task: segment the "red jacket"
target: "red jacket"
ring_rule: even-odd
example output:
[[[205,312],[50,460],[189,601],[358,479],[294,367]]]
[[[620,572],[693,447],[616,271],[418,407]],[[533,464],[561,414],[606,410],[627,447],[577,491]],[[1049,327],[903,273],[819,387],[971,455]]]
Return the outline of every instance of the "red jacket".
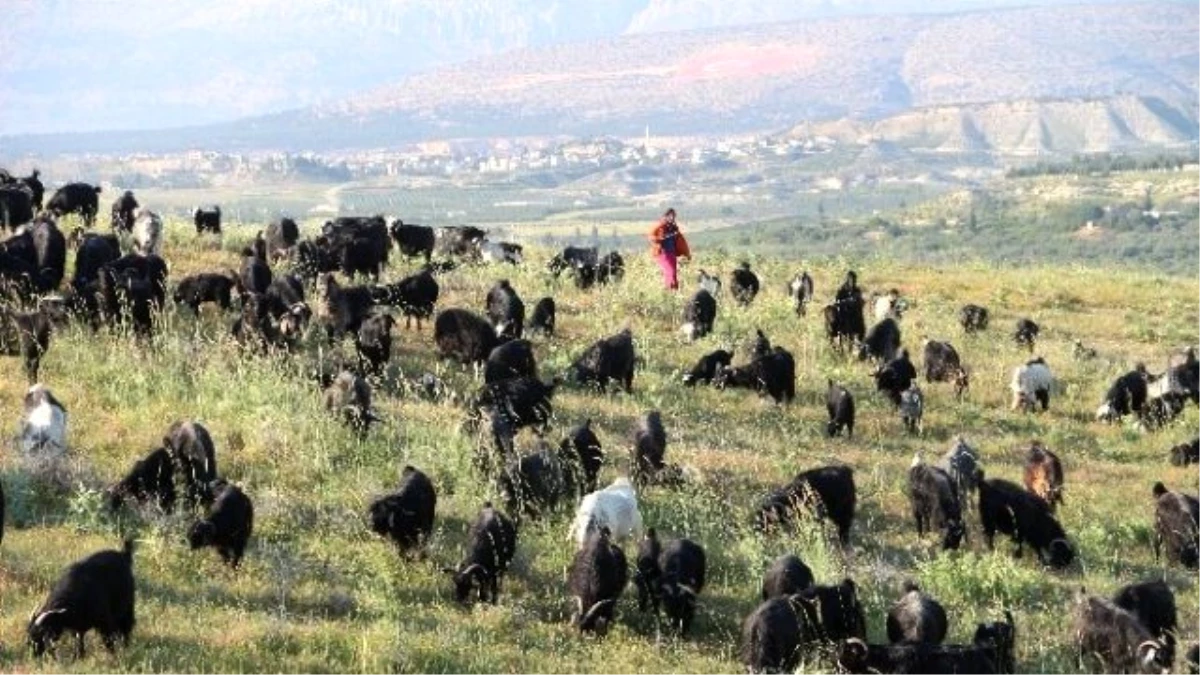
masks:
[[[677,225],[669,224],[665,218],[659,220],[650,232],[648,237],[651,243],[651,254],[656,257],[663,252],[662,243],[665,238],[673,234],[675,243],[675,252],[677,257],[690,258],[690,250],[687,241]]]

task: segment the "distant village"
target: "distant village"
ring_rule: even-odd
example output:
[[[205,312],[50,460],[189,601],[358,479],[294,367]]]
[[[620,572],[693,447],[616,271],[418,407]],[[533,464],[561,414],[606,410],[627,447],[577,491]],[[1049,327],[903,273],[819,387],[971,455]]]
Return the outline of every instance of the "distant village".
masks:
[[[270,182],[280,180],[301,180],[333,183],[393,176],[452,176],[641,166],[719,166],[759,159],[784,159],[832,151],[838,143],[829,137],[746,136],[733,139],[652,139],[648,136],[633,141],[608,138],[573,140],[491,141],[438,141],[405,148],[357,150],[334,153],[297,153],[275,152],[228,153],[198,150],[168,155],[134,154],[119,156],[80,156],[62,159],[109,182],[132,188],[181,188],[200,187],[218,182]]]

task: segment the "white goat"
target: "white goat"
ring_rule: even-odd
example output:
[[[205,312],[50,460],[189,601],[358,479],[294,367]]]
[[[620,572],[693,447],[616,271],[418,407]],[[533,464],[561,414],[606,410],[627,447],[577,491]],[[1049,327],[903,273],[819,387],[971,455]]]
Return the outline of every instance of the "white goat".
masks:
[[[1010,386],[1012,394],[1012,409],[1033,410],[1039,402],[1043,410],[1048,410],[1051,389],[1054,382],[1053,376],[1048,366],[1042,358],[1038,357],[1014,369]]]
[[[24,399],[24,413],[21,424],[21,449],[24,457],[61,457],[66,451],[66,440],[67,422],[65,409],[55,398],[48,388],[39,383],[29,388]]]
[[[133,227],[133,238],[135,251],[143,255],[161,255],[163,235],[163,224],[161,218],[155,213],[146,209],[141,209],[136,216]]]
[[[607,487],[587,495],[581,501],[568,535],[568,540],[575,539],[578,548],[582,548],[589,534],[604,526],[609,528],[614,541],[630,539],[639,540],[642,535],[643,525],[635,491],[629,479],[625,477],[620,477]]]

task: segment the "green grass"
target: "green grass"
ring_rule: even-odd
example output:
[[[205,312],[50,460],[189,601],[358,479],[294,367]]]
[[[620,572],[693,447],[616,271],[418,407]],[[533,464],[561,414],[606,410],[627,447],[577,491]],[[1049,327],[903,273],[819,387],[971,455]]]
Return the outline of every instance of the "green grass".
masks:
[[[1111,379],[1142,359],[1159,371],[1169,351],[1197,341],[1197,279],[1074,266],[1005,268],[978,263],[943,266],[873,262],[858,269],[866,290],[898,287],[914,306],[901,324],[906,343],[917,357],[921,335],[952,341],[973,371],[972,391],[960,404],[946,385],[929,385],[924,435],[905,437],[897,414],[872,390],[868,367],[829,352],[817,313],[797,319],[781,289],[799,267],[770,257],[753,259],[766,289],[748,310],[722,297],[715,336],[685,345],[676,331],[685,296],[663,292],[655,269],[641,252],[630,256],[628,278],[614,287],[584,294],[542,272],[549,251],[535,250],[523,269],[470,267],[443,277],[441,306],[481,308],[486,289],[499,277],[509,277],[529,305],[548,293],[558,300],[560,336],[535,345],[543,375],[557,374],[591,341],[629,323],[644,361],[631,396],[560,391],[551,438],[590,417],[608,454],[603,482],[623,472],[635,421],[650,408],[662,410],[670,438],[667,459],[694,468],[695,481],[677,490],[652,488],[640,496],[646,522],[668,536],[689,536],[708,549],[710,569],[693,637],[679,641],[636,612],[632,588],[621,601],[617,625],[605,640],[580,638],[567,622],[572,605],[565,588],[571,508],[521,529],[517,558],[497,607],[458,608],[440,568],[459,560],[469,521],[494,491],[472,468],[474,439],[461,433],[462,408],[404,397],[387,384],[376,391],[386,423],[361,440],[321,410],[319,392],[301,373],[317,347],[311,339],[297,362],[244,355],[226,338],[232,318],[207,309],[199,320],[169,311],[151,348],[139,349],[128,336],[95,335],[77,326],[58,336],[42,366],[42,377],[68,409],[73,459],[65,486],[27,474],[12,451],[1,464],[10,513],[0,558],[0,671],[127,671],[726,672],[738,670],[739,622],[756,604],[761,573],[773,556],[796,551],[826,584],[851,575],[862,588],[871,638],[883,640],[883,616],[906,578],[914,578],[948,606],[952,641],[969,641],[977,621],[994,620],[1007,608],[1017,617],[1019,670],[1056,673],[1075,669],[1067,611],[1074,589],[1108,593],[1123,583],[1164,576],[1178,593],[1183,644],[1197,641],[1196,576],[1155,563],[1150,547],[1153,481],[1194,492],[1197,472],[1167,465],[1167,448],[1196,434],[1197,408],[1154,435],[1089,421]],[[943,555],[932,536],[917,540],[905,496],[905,473],[915,451],[940,455],[960,433],[981,450],[990,476],[1018,479],[1023,447],[1040,438],[1066,462],[1068,492],[1059,517],[1081,551],[1075,569],[1055,574],[1009,556],[1007,542],[987,553],[975,517],[967,550]],[[222,473],[245,488],[257,507],[256,531],[242,569],[232,573],[212,551],[190,552],[183,536],[193,515],[110,517],[98,491],[121,475],[179,418],[200,419],[212,432]],[[91,636],[88,657],[35,660],[24,646],[24,624],[66,565],[90,552],[117,545],[123,532],[137,534],[138,622],[130,648],[110,657]],[[818,526],[762,539],[747,528],[758,495],[806,468],[843,461],[855,468],[860,503],[849,556],[829,548]],[[684,390],[678,378],[700,355],[717,347],[744,343],[757,327],[795,354],[799,399],[786,409],[761,401],[748,391]],[[393,488],[406,462],[426,470],[439,490],[437,530],[423,559],[403,559],[365,526],[369,500]],[[1007,374],[1029,356],[1008,343],[1007,332],[1020,315],[1036,319],[1044,329],[1039,346],[1062,385],[1047,414],[1021,415],[1007,409]],[[222,245],[195,238],[182,223],[172,223],[166,244],[173,277],[237,264],[235,252],[255,228],[233,228]],[[435,363],[429,329],[399,332],[390,376],[438,371],[462,394],[475,386],[468,371]],[[858,425],[854,441],[823,436],[825,378],[845,383],[859,400]],[[0,394],[15,421],[25,386],[18,360],[0,360]],[[962,336],[954,316],[965,301],[990,307],[994,327],[983,336]],[[848,263],[839,260],[810,264],[820,298],[830,298]],[[726,275],[738,260],[700,250],[700,258],[681,272],[690,290],[698,266]],[[1074,338],[1100,350],[1098,360],[1080,362],[1070,355]],[[393,262],[388,277],[406,274],[412,265]],[[831,664],[817,660],[806,668],[827,671]]]

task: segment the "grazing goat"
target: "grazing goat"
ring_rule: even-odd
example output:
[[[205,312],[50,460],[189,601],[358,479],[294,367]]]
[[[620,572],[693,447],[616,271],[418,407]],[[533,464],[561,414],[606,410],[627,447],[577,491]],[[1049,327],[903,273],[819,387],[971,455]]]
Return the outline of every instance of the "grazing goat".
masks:
[[[87,632],[94,629],[100,634],[104,646],[110,653],[114,652],[118,637],[127,647],[135,621],[135,585],[132,568],[133,540],[125,539],[122,551],[106,550],[95,553],[69,566],[53,587],[48,598],[30,619],[26,633],[34,655],[40,657],[67,631],[75,633],[77,640],[77,658],[85,656],[84,637]]]
[[[1028,544],[1035,550],[1041,563],[1056,569],[1061,569],[1071,564],[1075,555],[1063,529],[1051,513],[1046,502],[1011,482],[999,479],[984,480],[980,469],[977,473],[979,486],[979,514],[986,541],[989,549],[994,549],[994,536],[997,531],[1008,534],[1016,545],[1015,554],[1018,558],[1022,553],[1023,544]]]
[[[896,406],[901,405],[902,393],[908,390],[917,376],[915,368],[909,359],[908,350],[901,348],[898,353],[897,357],[889,361],[873,373],[877,390],[884,393],[887,398]]]
[[[1090,672],[1145,673],[1168,673],[1171,666],[1165,646],[1132,614],[1103,598],[1087,595],[1081,588],[1075,599],[1074,633],[1078,649],[1078,666],[1087,667]]]
[[[198,422],[181,420],[173,423],[163,439],[163,447],[169,452],[176,467],[182,477],[185,499],[191,504],[210,504],[213,495],[208,489],[209,484],[218,477],[215,449],[211,436],[206,428]]]
[[[902,421],[909,434],[916,434],[921,432],[924,407],[924,397],[922,392],[914,381],[901,395],[899,410]]]
[[[1095,417],[1097,421],[1114,422],[1127,415],[1135,414],[1140,416],[1143,412],[1148,396],[1148,374],[1144,364],[1138,363],[1133,370],[1117,378],[1106,393],[1104,400],[1097,410]]]
[[[579,547],[583,547],[588,537],[603,527],[607,529],[618,540],[641,537],[643,523],[633,485],[627,478],[621,477],[604,489],[590,493],[583,498],[577,510],[568,535],[568,540],[574,540]]]
[[[538,370],[531,343],[523,338],[503,343],[493,349],[484,365],[484,383],[488,384],[519,377],[525,377],[536,378]]]
[[[434,310],[441,288],[427,265],[423,270],[396,283],[384,286],[373,286],[370,290],[375,302],[400,309],[405,318],[405,329],[411,328],[412,319],[416,320],[418,330],[421,330],[421,322],[433,316]]]
[[[636,357],[631,330],[627,327],[616,335],[597,341],[572,363],[566,374],[567,381],[581,385],[595,384],[602,392],[607,391],[608,381],[614,381],[623,384],[626,393],[632,393]]]
[[[953,445],[942,457],[937,465],[949,475],[954,485],[956,493],[964,508],[968,506],[968,495],[977,489],[977,471],[980,467],[979,453],[960,436],[956,436]]]
[[[959,314],[959,322],[965,333],[971,333],[986,330],[989,320],[988,310],[981,306],[973,304],[967,304],[960,309]]]
[[[730,290],[736,302],[743,307],[747,306],[755,299],[760,287],[760,283],[758,278],[751,269],[749,262],[743,261],[731,274]]]
[[[923,464],[919,452],[914,458],[908,474],[908,494],[919,538],[928,529],[935,529],[942,532],[942,550],[953,550],[958,548],[966,533],[960,498],[950,475],[940,468]]]
[[[372,409],[372,395],[370,386],[364,379],[349,371],[344,370],[339,372],[332,382],[323,392],[324,406],[327,411],[340,415],[344,423],[364,435],[368,432],[371,424],[383,421]]]
[[[395,323],[394,319],[391,315],[379,313],[368,316],[362,323],[355,337],[355,345],[360,361],[362,371],[369,374],[378,375],[383,372],[391,357],[392,337],[391,330]]]
[[[1200,504],[1196,498],[1184,493],[1169,491],[1162,482],[1155,482],[1152,491],[1155,502],[1155,534],[1153,544],[1156,560],[1158,560],[1164,548],[1169,563],[1179,562],[1187,568],[1194,570],[1200,567]]]
[[[194,550],[205,547],[216,548],[223,561],[234,569],[238,568],[253,529],[254,512],[252,502],[239,487],[223,481],[216,481],[208,487],[212,493],[212,504],[205,518],[193,524],[189,530],[188,537],[190,548]]]
[[[704,588],[706,572],[706,556],[703,547],[688,539],[675,539],[660,543],[655,530],[650,528],[639,545],[634,582],[638,592],[639,611],[644,612],[651,608],[656,614],[660,604],[673,625],[677,626],[681,635],[686,636],[690,629],[695,613],[697,596]]]
[[[334,341],[348,334],[355,335],[374,306],[375,301],[369,288],[361,286],[342,287],[331,274],[325,274],[322,278],[319,287],[321,291],[321,298],[318,304],[318,316],[323,320],[329,340]]]
[[[720,371],[731,364],[733,354],[729,351],[718,349],[703,356],[697,362],[690,372],[683,376],[683,384],[690,387],[698,383],[703,384],[710,384],[717,376]]]
[[[1176,645],[1177,613],[1175,596],[1169,586],[1161,580],[1157,580],[1127,585],[1118,590],[1112,599],[1113,604],[1133,614],[1151,634],[1163,644],[1165,663],[1173,663]]]
[[[1043,500],[1049,508],[1050,513],[1055,513],[1057,505],[1063,503],[1064,477],[1062,465],[1059,457],[1038,441],[1034,441],[1027,452],[1023,474],[1024,483],[1027,490]]]
[[[403,554],[424,544],[432,532],[437,499],[434,487],[427,475],[410,465],[406,465],[402,470],[400,484],[395,492],[375,500],[370,506],[369,513],[372,531],[391,540]]]
[[[561,456],[569,461],[571,470],[575,475],[574,482],[583,494],[596,491],[596,481],[603,463],[604,453],[599,440],[591,427],[592,422],[589,418],[582,424],[575,427],[561,440],[559,450]]]
[[[613,543],[610,528],[601,525],[596,531],[588,535],[575,555],[568,573],[568,587],[577,604],[577,610],[572,620],[580,632],[593,632],[602,636],[606,634],[609,624],[613,621],[617,602],[628,581],[628,573],[626,559],[622,549]]]
[[[28,389],[24,397],[20,436],[20,445],[22,456],[29,458],[47,457],[52,458],[62,457],[67,451],[66,435],[67,431],[67,411],[44,384],[35,384]]]
[[[1048,410],[1050,399],[1051,390],[1054,384],[1054,378],[1048,366],[1042,357],[1038,357],[1014,369],[1010,384],[1010,390],[1012,394],[1012,410],[1033,411],[1039,403],[1043,411]]]
[[[805,316],[807,306],[814,296],[814,291],[813,282],[807,271],[803,271],[792,279],[788,287],[788,294],[792,301],[794,310],[798,316]]]
[[[690,342],[702,338],[712,332],[717,310],[716,300],[707,290],[699,289],[689,300],[684,308],[683,315],[684,323],[680,330]]]
[[[486,298],[486,313],[500,340],[521,338],[523,332],[525,316],[525,305],[507,279],[501,279],[488,292]]]
[[[838,435],[845,428],[848,438],[853,438],[853,432],[855,421],[855,402],[851,393],[845,388],[834,383],[832,379],[829,379],[826,397],[826,404],[829,420],[827,424],[827,434],[831,437]]]
[[[555,449],[543,444],[538,451],[510,462],[498,479],[498,487],[506,508],[514,518],[524,515],[538,519],[544,510],[553,510],[560,501],[573,497],[575,493],[574,476],[566,462]]]
[[[902,333],[895,319],[887,317],[875,324],[867,333],[859,346],[858,356],[859,360],[873,359],[878,361],[887,362],[892,360],[901,346]]]
[[[867,674],[872,673],[980,673],[995,674],[1016,672],[1014,655],[1015,633],[1011,612],[1006,612],[1006,621],[978,624],[973,641],[970,645],[938,645],[906,643],[883,645],[869,644],[858,638],[852,638],[843,642],[837,653],[838,672]]]
[[[143,503],[153,500],[162,512],[169,513],[173,511],[177,496],[173,476],[175,468],[174,463],[168,451],[164,448],[157,448],[146,457],[136,462],[128,474],[117,483],[109,488],[105,493],[111,510],[118,510],[125,499],[131,499],[139,503]]]
[[[764,601],[774,598],[798,594],[814,585],[814,577],[810,568],[797,556],[793,554],[786,554],[775,559],[765,573],[763,579],[761,596]]]
[[[541,335],[552,338],[555,332],[556,314],[556,304],[552,297],[543,297],[535,304],[527,330],[532,335]]]
[[[512,520],[494,508],[490,502],[486,502],[470,528],[467,553],[463,561],[455,568],[444,568],[445,572],[451,575],[454,586],[455,599],[461,603],[467,603],[472,590],[476,590],[479,602],[498,602],[500,582],[515,554],[517,539],[517,529]]]
[[[795,360],[791,353],[776,345],[769,353],[756,358],[746,365],[735,367],[726,366],[721,369],[713,381],[713,385],[719,389],[734,388],[746,388],[771,397],[775,403],[789,404],[795,399]]]
[[[492,351],[501,341],[487,320],[465,309],[446,309],[436,316],[434,328],[434,339],[440,358],[453,360],[466,365],[483,363]]]
[[[825,466],[800,473],[787,485],[768,494],[762,501],[755,515],[755,527],[761,531],[773,526],[792,521],[801,505],[819,518],[829,518],[837,528],[839,541],[844,546],[849,545],[849,533],[853,523],[856,503],[856,491],[851,468],[844,466]]]
[[[1013,336],[1014,340],[1018,346],[1025,346],[1032,353],[1038,336],[1040,332],[1040,328],[1038,324],[1027,318],[1022,318],[1017,321]]]
[[[960,399],[969,387],[969,375],[962,363],[956,350],[950,343],[927,340],[923,341],[923,352],[924,374],[926,382],[954,382],[956,398]]]
[[[918,586],[910,581],[905,583],[903,597],[889,609],[886,621],[887,636],[891,643],[906,643],[941,644],[944,640],[948,630],[948,622],[946,613],[942,605],[926,594],[921,592]]]
[[[653,482],[659,472],[666,466],[664,462],[667,442],[667,437],[660,412],[655,410],[649,412],[639,423],[634,434],[634,445],[630,462],[631,476],[635,485],[644,486]]]

